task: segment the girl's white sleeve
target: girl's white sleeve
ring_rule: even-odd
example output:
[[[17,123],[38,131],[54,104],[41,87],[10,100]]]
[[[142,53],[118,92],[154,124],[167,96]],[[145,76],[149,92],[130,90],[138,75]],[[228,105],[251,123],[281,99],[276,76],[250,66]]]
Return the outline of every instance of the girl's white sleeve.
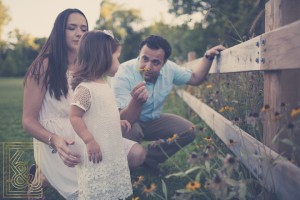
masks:
[[[90,108],[91,102],[91,95],[89,89],[83,86],[79,86],[75,89],[71,103],[71,105],[73,105],[77,106],[85,111],[86,111]]]

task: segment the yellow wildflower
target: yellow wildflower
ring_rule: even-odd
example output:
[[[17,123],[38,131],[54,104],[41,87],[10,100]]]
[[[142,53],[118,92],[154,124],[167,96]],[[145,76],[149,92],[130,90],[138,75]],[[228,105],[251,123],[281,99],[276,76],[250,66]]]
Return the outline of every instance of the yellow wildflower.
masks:
[[[211,84],[207,84],[206,87],[206,89],[209,89],[213,87],[213,85]]]
[[[270,110],[270,106],[266,104],[266,106],[265,104],[261,110],[261,112],[265,112],[269,110]]]
[[[139,68],[138,71],[149,71],[150,69],[145,67],[143,68]]]
[[[235,109],[233,107],[229,106],[225,106],[223,107],[218,111],[221,113],[225,111],[232,111]]]
[[[142,176],[138,176],[134,182],[134,184],[133,184],[135,188],[139,187],[137,186],[141,184],[141,183],[144,179],[144,177]]]
[[[201,187],[201,184],[200,183],[196,181],[191,181],[193,182],[189,182],[186,186],[186,189],[189,191],[193,191]]]
[[[173,134],[172,137],[168,138],[167,141],[167,142],[171,143],[169,142],[172,142],[178,137],[177,134]]]
[[[282,119],[282,115],[278,112],[275,112],[273,116],[272,115],[272,120],[274,120],[275,121],[280,119],[281,117]]]
[[[225,111],[225,108],[223,107],[218,111],[221,113]]]
[[[209,136],[208,136],[203,139],[209,143],[212,143],[213,141],[213,139]]]
[[[153,183],[148,186],[147,187],[145,186],[143,190],[143,193],[153,193],[151,192],[155,191],[156,187],[157,186]]]
[[[291,114],[291,117],[295,117],[300,114],[300,107],[295,107],[297,108],[292,109],[290,116]]]

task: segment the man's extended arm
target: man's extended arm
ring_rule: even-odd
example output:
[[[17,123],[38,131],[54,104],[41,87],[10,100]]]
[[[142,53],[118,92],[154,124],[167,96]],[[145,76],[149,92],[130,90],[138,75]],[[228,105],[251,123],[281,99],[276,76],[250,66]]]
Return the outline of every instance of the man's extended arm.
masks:
[[[205,78],[209,71],[211,67],[213,59],[213,57],[219,54],[219,52],[225,49],[225,47],[221,45],[218,45],[206,51],[205,56],[201,59],[200,59],[199,63],[193,70],[193,72],[191,78],[187,83],[189,85],[197,86],[201,84],[205,79]]]

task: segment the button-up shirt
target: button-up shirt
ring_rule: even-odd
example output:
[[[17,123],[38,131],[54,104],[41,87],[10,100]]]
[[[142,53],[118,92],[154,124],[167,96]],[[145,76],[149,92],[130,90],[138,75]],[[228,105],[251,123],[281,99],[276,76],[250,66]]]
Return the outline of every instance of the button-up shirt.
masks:
[[[147,101],[143,105],[139,120],[143,122],[159,118],[165,101],[171,92],[174,84],[177,85],[181,85],[185,84],[191,79],[192,71],[183,67],[181,67],[175,63],[171,61],[167,61],[162,68],[158,77],[155,83],[146,82],[146,88],[149,94]],[[118,71],[115,76],[112,80],[112,86],[114,90],[118,107],[121,109],[125,108],[129,103],[132,97],[131,97],[130,93],[136,85],[144,80],[141,73],[138,69],[138,59],[136,58],[121,64]]]

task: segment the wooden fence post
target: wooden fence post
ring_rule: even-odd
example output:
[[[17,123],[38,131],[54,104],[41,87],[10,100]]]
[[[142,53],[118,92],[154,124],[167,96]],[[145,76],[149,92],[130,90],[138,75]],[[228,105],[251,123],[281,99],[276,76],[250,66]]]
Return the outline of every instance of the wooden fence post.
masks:
[[[277,143],[273,144],[272,140],[281,128],[287,127],[287,122],[283,122],[282,120],[274,121],[275,112],[281,113],[283,103],[290,109],[300,105],[300,70],[284,70],[264,71],[264,105],[268,105],[270,107],[270,111],[266,112],[264,116],[264,128],[263,133],[264,139],[264,143],[271,148],[280,154],[282,154],[288,158],[291,158],[292,151],[291,146],[285,145],[282,143]],[[265,33],[275,29],[300,19],[300,11],[299,13],[300,4],[300,0],[271,0],[266,3],[265,12],[266,10],[265,19]],[[292,140],[298,145],[300,145],[300,136],[294,132],[295,138]],[[300,165],[300,153],[297,149],[296,157],[292,158]],[[281,138],[288,138],[288,131],[292,131],[285,128],[285,131],[281,133]],[[287,120],[291,121],[291,116],[289,115]],[[273,58],[265,58],[269,60]],[[290,52],[286,52],[287,55]]]
[[[192,51],[190,51],[189,53],[188,51],[187,58],[187,62],[192,62],[190,61],[196,60],[197,56],[196,58],[196,52]],[[193,86],[187,85],[186,87],[186,91],[190,92],[188,93],[193,93]]]
[[[196,59],[196,52],[192,51],[190,52],[188,52],[188,56],[187,61],[189,62]]]

